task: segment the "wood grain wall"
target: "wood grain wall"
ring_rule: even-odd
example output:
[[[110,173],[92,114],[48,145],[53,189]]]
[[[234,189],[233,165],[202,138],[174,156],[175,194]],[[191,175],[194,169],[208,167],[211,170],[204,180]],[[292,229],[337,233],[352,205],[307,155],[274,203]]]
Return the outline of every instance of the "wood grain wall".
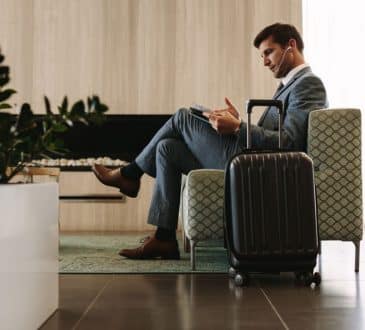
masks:
[[[269,72],[264,69],[256,49],[252,45],[253,38],[264,26],[277,21],[291,22],[301,29],[301,0],[61,0],[0,0],[0,44],[12,69],[13,85],[19,92],[16,102],[31,101],[37,114],[44,112],[42,96],[47,94],[55,105],[59,103],[64,94],[75,100],[97,92],[110,107],[110,113],[173,113],[178,107],[198,102],[214,107],[222,106],[225,95],[229,97],[242,109],[244,101],[250,97],[271,97],[276,84]]]
[[[20,92],[14,97],[14,103],[31,102],[36,113],[44,113],[43,95],[49,96],[53,105],[59,104],[64,95],[68,95],[72,102],[96,92],[109,107],[112,114],[158,114],[173,113],[178,108],[196,102],[212,107],[224,107],[224,96],[229,97],[242,112],[244,101],[249,98],[271,97],[277,83],[263,66],[257,51],[252,45],[253,38],[265,26],[277,21],[293,23],[301,30],[301,0],[61,0],[0,0],[0,45],[12,70],[12,86]],[[61,204],[61,228],[65,230],[133,230],[146,229],[145,221],[154,180],[145,178],[146,185],[139,200],[129,200],[119,208],[114,205]],[[82,184],[90,184],[89,191],[97,189],[89,179]],[[64,184],[72,186],[72,179],[67,179]]]

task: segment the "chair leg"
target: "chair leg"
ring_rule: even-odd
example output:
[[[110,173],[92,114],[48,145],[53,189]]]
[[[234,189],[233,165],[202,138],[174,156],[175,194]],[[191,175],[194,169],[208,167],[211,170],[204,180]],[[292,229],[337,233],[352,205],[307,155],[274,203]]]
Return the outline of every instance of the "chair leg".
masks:
[[[195,252],[196,242],[192,240],[190,240],[190,250],[191,266],[192,270],[194,271],[196,270],[195,259]]]
[[[185,253],[189,253],[190,251],[190,242],[187,236],[186,235],[184,230],[182,230],[182,235],[183,245],[184,251]]]
[[[359,268],[360,252],[360,241],[353,241],[353,242],[355,246],[355,271],[356,273],[359,272]]]

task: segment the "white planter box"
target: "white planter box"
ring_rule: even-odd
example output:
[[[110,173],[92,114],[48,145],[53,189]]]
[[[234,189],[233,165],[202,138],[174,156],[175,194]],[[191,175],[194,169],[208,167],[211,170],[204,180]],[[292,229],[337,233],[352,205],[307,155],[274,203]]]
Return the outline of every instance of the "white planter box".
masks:
[[[14,184],[0,185],[0,329],[28,330],[37,329],[58,307],[58,184],[54,182],[37,184]]]

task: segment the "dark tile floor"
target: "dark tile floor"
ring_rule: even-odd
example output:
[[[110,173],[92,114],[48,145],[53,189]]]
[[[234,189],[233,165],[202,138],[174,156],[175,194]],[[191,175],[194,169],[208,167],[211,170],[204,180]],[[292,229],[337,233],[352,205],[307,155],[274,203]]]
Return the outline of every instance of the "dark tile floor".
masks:
[[[283,274],[279,276],[256,275],[249,288],[237,288],[225,274],[154,274],[122,275],[60,275],[60,309],[43,325],[42,329],[158,329],[255,329],[259,328],[276,329],[365,329],[365,303],[361,300],[365,295],[365,258],[361,257],[360,273],[355,274],[353,270],[354,251],[352,243],[328,242],[323,245],[320,269],[322,276],[322,285],[318,288],[310,288],[295,284],[293,274]],[[362,255],[365,252],[362,246]]]

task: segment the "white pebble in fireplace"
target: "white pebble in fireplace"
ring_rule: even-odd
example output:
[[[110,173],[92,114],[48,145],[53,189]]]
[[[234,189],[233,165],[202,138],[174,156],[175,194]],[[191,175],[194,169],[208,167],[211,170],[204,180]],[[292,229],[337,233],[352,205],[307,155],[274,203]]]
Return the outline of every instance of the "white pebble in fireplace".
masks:
[[[98,164],[106,166],[118,167],[127,165],[128,162],[118,159],[113,159],[109,157],[99,157],[97,158],[91,158],[69,159],[62,158],[58,159],[44,159],[34,160],[29,164],[30,166],[53,167],[86,167],[91,166],[94,164]]]

